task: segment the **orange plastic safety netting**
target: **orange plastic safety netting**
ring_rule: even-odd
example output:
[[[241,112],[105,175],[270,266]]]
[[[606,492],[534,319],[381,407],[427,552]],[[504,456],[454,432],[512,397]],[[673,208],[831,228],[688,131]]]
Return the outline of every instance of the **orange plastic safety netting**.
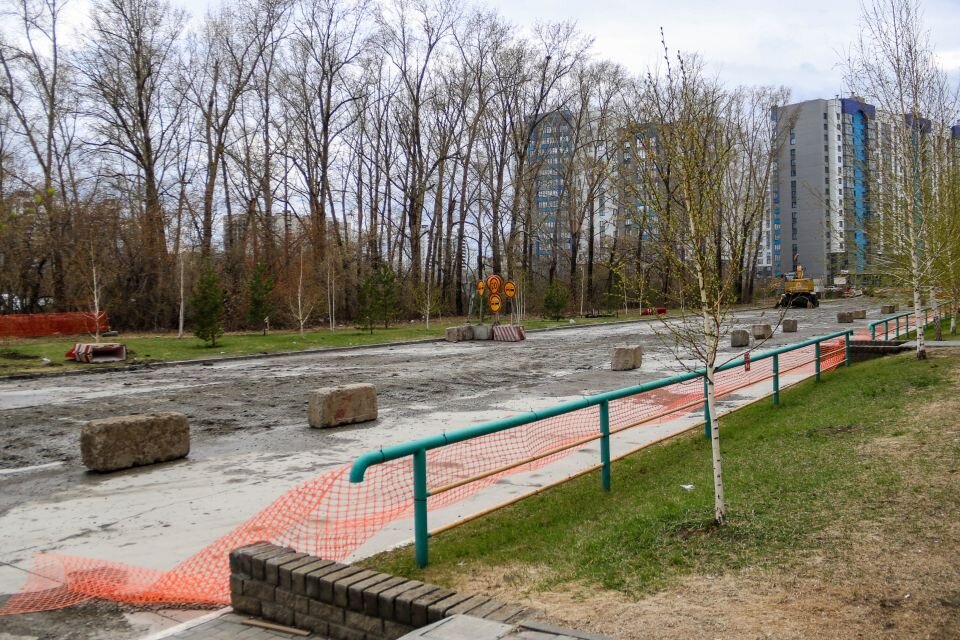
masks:
[[[223,604],[229,603],[229,553],[232,549],[263,540],[329,559],[343,560],[390,523],[413,516],[412,461],[408,458],[370,467],[363,483],[350,484],[346,464],[303,483],[284,494],[252,518],[169,571],[161,571],[90,558],[51,553],[37,555],[26,585],[0,608],[0,615],[59,609],[96,597],[133,604],[160,603]],[[490,435],[428,451],[429,511],[436,511],[463,501],[507,476],[540,469],[585,448],[599,433],[599,410],[595,406]],[[609,403],[610,426],[614,439],[703,410],[703,378],[698,378]],[[748,371],[741,367],[717,373],[716,387],[719,398],[753,388],[753,398],[770,393],[766,381],[773,377],[771,358],[754,362]],[[779,373],[782,386],[812,375],[816,365],[813,345],[779,355]],[[822,343],[820,358],[822,372],[843,364],[846,355],[843,339]]]

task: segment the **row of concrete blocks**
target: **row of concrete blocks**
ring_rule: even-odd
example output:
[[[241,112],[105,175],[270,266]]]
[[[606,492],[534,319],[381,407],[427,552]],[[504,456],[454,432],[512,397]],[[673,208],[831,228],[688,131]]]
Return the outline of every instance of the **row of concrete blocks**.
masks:
[[[93,471],[106,472],[169,461],[186,457],[190,450],[190,431],[187,417],[181,413],[166,412],[161,413],[121,416],[90,421],[82,427],[80,441],[82,463]],[[316,390],[310,394],[308,406],[308,424],[314,428],[326,428],[375,420],[378,415],[377,389],[371,384],[350,384]]]
[[[231,606],[239,613],[259,616],[276,623],[308,630],[320,636],[340,640],[395,640],[415,629],[454,615],[463,614],[492,621],[513,623],[529,613],[527,609],[482,596],[460,593],[434,585],[318,558],[269,543],[258,543],[230,552],[230,574]]]
[[[746,347],[750,346],[751,333],[754,340],[765,340],[773,337],[773,330],[771,325],[767,324],[757,324],[751,326],[751,330],[740,329],[736,329],[731,332],[731,347],[735,348]],[[798,321],[795,319],[784,319],[781,325],[782,331],[786,333],[797,332],[798,328]]]

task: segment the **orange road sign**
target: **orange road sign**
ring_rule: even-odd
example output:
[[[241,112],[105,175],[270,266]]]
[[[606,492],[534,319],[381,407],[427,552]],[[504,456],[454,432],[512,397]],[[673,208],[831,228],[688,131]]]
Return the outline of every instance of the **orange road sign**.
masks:
[[[488,299],[488,304],[489,308],[492,313],[499,313],[502,308],[502,299],[500,295],[496,293],[492,293]]]
[[[499,275],[493,274],[487,278],[486,284],[491,294],[498,294],[503,283],[502,279]]]
[[[485,281],[481,280],[477,282],[476,290],[478,296],[482,296],[484,295],[485,287]]]
[[[509,280],[504,283],[503,287],[504,291],[504,295],[508,298],[512,299],[516,296],[517,290],[516,284],[512,281]]]

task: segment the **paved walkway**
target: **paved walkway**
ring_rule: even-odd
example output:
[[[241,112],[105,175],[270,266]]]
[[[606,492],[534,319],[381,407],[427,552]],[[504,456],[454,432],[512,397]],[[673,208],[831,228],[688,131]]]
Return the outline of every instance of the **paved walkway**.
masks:
[[[202,619],[150,636],[142,640],[275,640],[279,639],[288,640],[299,638],[316,638],[320,637],[313,634],[303,635],[295,635],[243,623],[254,618],[235,614],[228,608],[215,613],[215,617],[206,616]]]

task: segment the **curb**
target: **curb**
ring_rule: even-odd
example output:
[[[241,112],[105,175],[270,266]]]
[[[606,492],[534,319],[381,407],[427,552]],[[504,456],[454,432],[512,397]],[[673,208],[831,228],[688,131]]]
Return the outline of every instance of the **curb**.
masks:
[[[43,373],[22,373],[5,376],[0,376],[0,381],[28,380],[88,375],[95,375],[126,371],[150,370],[189,365],[212,365],[218,363],[289,357],[304,355],[321,354],[396,346],[404,346],[445,342],[445,338],[439,337],[362,345],[314,348],[297,351],[283,351],[271,353],[261,353],[198,359],[155,362],[93,369]],[[614,326],[656,321],[658,316],[649,316],[635,319],[589,324],[572,324],[528,330],[525,333],[536,333],[609,326]],[[736,310],[736,312],[765,310],[769,307],[750,307]],[[688,314],[667,317],[671,318],[681,318]]]

